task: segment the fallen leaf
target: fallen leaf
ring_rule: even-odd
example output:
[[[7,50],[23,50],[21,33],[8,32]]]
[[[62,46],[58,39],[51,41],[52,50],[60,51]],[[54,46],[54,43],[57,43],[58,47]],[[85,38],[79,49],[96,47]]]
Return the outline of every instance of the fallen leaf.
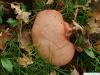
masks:
[[[7,28],[5,31],[1,28],[0,27],[1,32],[0,30],[0,49],[3,50],[4,50],[5,46],[5,43],[9,40],[11,39],[12,35],[12,29]]]
[[[22,11],[20,8],[20,4],[16,4],[16,5],[12,3],[11,4],[11,8],[14,9],[15,9],[15,14],[17,14],[16,19],[21,20],[26,23],[30,22],[29,21],[29,17],[31,14],[31,12]]]
[[[96,46],[94,46],[97,52],[100,52],[100,41],[99,41],[94,45]]]
[[[100,24],[96,23],[94,18],[92,18],[88,20],[88,24],[89,26],[88,30],[90,34],[96,33],[100,33]]]
[[[77,51],[81,53],[82,51],[83,53],[83,49],[81,47],[77,46],[75,47]]]
[[[22,12],[20,8],[20,4],[18,2],[16,5],[12,3],[11,4],[11,8],[14,9],[15,9],[15,14],[18,14]]]
[[[100,11],[95,11],[97,12],[92,13],[91,17],[92,15],[92,17],[95,21],[95,24],[96,22],[99,26],[100,28]]]
[[[33,64],[33,61],[31,56],[25,56],[23,53],[23,57],[19,57],[18,60],[19,64],[24,67],[29,66],[27,65]]]
[[[31,15],[31,13],[29,12],[23,12],[19,14],[16,16],[16,19],[24,21],[26,23],[30,22],[29,21],[29,15]]]
[[[53,4],[54,0],[48,0],[46,4]]]
[[[28,52],[30,55],[32,51],[32,46],[31,33],[30,31],[22,31],[21,35],[19,39],[21,44],[21,48],[22,48]]]
[[[54,71],[49,74],[50,75],[57,75],[56,72],[57,71]]]
[[[86,27],[88,32],[89,32],[89,38],[90,36],[89,40],[93,43],[95,43],[94,45],[94,49],[95,47],[96,51],[100,51],[100,42],[98,41],[100,41],[99,37],[100,33],[100,11],[96,11],[90,14],[91,17],[88,21],[88,23],[89,27]],[[91,53],[90,57],[92,54],[92,58],[94,58],[93,54],[90,50],[90,55]],[[88,53],[88,52],[87,51],[87,53]]]
[[[96,43],[100,42],[100,33],[95,33],[87,35],[89,36],[89,39],[92,44],[98,44]]]
[[[72,21],[74,26],[73,29],[75,30],[79,30],[83,31],[83,29],[78,23],[73,20]]]
[[[71,70],[71,75],[79,75],[79,73],[76,69],[75,66],[73,70]]]

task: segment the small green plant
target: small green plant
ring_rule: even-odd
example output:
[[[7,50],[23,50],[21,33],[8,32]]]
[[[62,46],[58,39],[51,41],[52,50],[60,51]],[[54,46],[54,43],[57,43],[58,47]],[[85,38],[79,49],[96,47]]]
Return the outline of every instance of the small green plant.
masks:
[[[86,26],[87,22],[88,14],[87,16],[87,12],[88,11],[84,10],[81,9],[78,13],[77,18],[77,22],[82,26]]]
[[[37,51],[39,49],[35,47],[33,47],[32,57],[35,59],[33,59],[34,63],[30,65],[29,65],[26,67],[21,67],[20,70],[20,74],[24,75],[29,74],[38,75],[42,74],[40,75],[48,75],[50,72],[55,71],[56,71],[58,75],[70,75],[70,69],[65,69],[65,70],[61,68],[57,68],[57,67],[49,63],[40,57]]]
[[[33,47],[32,54],[33,62],[35,63],[25,66],[27,67],[24,67],[20,65],[19,64],[17,60],[21,55],[22,53],[23,55],[22,49],[21,51],[20,46],[16,39],[11,39],[13,40],[8,41],[6,45],[7,46],[5,51],[0,57],[1,62],[0,63],[1,65],[0,66],[1,70],[0,68],[0,73],[3,75],[30,75],[28,74],[37,75],[41,75],[39,74],[44,75],[48,75],[50,72],[55,71],[56,71],[58,75],[70,75],[70,68],[65,69],[61,68],[59,68],[49,63],[40,57],[37,51],[39,49],[35,47]],[[28,54],[26,53],[25,53],[26,55]]]
[[[4,57],[1,58],[1,63],[2,65],[7,71],[12,72],[13,72],[13,65],[9,59]]]
[[[47,75],[51,73],[49,72],[56,71],[57,73],[57,75],[71,75],[72,66],[75,66],[79,73],[80,71],[80,70],[88,72],[100,72],[100,52],[98,52],[93,48],[88,48],[88,46],[86,42],[84,40],[85,37],[83,35],[79,34],[75,34],[77,39],[76,39],[75,44],[83,50],[82,52],[77,52],[77,50],[73,60],[68,64],[64,66],[59,68],[49,63],[40,57],[38,53],[37,52],[38,48],[34,47],[33,46],[32,54],[33,64],[28,65],[24,67],[20,65],[19,66],[18,59],[20,56],[21,58],[23,54],[28,55],[28,52],[24,52],[26,51],[22,49],[21,50],[19,42],[16,40],[18,39],[13,39],[11,40],[6,43],[6,48],[0,55],[0,75]],[[75,7],[76,5],[80,5],[84,6],[87,2],[89,0],[76,0],[77,2],[77,3],[72,0],[54,0],[54,3],[49,5],[46,5],[47,0],[33,0],[33,5],[32,14],[36,15],[37,13],[38,12],[46,9],[50,9],[59,10],[62,14],[65,19],[66,20],[70,22],[74,19],[74,14],[76,9]],[[84,26],[86,25],[86,21],[88,17],[87,10],[83,10],[83,9],[84,8],[80,7],[76,18],[76,22],[80,23],[79,24],[79,25]],[[10,26],[15,27],[17,26],[17,20],[11,17],[5,22],[8,23]],[[2,20],[4,14],[1,4],[0,6],[0,23],[3,23],[3,18]],[[27,11],[27,6],[22,3],[21,2],[21,7],[22,11]],[[64,1],[64,4],[61,6],[59,6],[59,3],[62,1]],[[74,41],[75,39],[75,38],[73,39]],[[32,23],[33,25],[33,20]],[[15,38],[15,36],[13,37]]]
[[[74,10],[75,12],[74,6],[74,2],[73,4],[72,0],[64,0],[65,6],[61,9],[62,11],[63,16],[64,16],[67,21],[71,21],[74,17]]]
[[[94,59],[95,59],[95,60],[99,65],[100,63],[100,58],[98,58],[100,55],[99,53],[98,56],[96,55],[94,51],[96,50],[93,48],[88,48],[84,50],[87,55]]]
[[[79,52],[76,52],[76,54],[74,58],[73,63],[76,65],[79,72],[82,69],[83,71],[86,70],[86,72],[100,72],[100,67],[99,66],[100,66],[100,54],[98,54],[96,53],[94,48],[86,48],[86,49],[84,49],[84,51],[80,53]],[[77,63],[76,62],[77,62]],[[75,63],[76,63],[76,64]]]
[[[44,9],[46,5],[46,0],[34,0],[33,3],[33,5],[36,7],[34,7],[36,11],[39,11]]]
[[[19,51],[20,53],[20,50],[19,45],[17,41],[14,39],[11,40],[7,42],[5,51],[0,55],[0,62],[1,60],[0,65],[0,69],[1,67],[0,71],[1,75],[9,75],[14,72],[15,72],[15,67],[17,70],[16,66],[18,65],[17,60],[17,59],[20,55]],[[14,75],[13,73],[12,75]],[[15,63],[16,63],[16,64],[15,65]]]
[[[86,4],[88,0],[76,0],[79,5],[85,5]]]
[[[12,18],[8,18],[8,20],[6,21],[10,26],[15,27],[16,27],[17,23],[17,21],[16,20]]]
[[[93,52],[92,48],[87,48],[86,50],[85,48],[85,53],[92,58],[96,58]]]
[[[20,3],[21,9],[22,11],[26,11],[27,10],[27,6],[23,3]]]

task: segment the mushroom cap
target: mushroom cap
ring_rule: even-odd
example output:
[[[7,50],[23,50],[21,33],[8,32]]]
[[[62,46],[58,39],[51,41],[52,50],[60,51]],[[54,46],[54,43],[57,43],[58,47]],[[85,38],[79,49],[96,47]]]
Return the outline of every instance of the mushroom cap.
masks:
[[[46,59],[51,63],[58,66],[62,66],[66,64],[71,61],[74,55],[75,50],[73,45],[69,40],[67,36],[66,38],[66,34],[70,32],[68,31],[71,31],[71,29],[68,23],[64,21],[62,16],[61,13],[57,12],[59,11],[53,10],[45,10],[43,11],[42,11],[38,13],[34,23],[33,25],[32,32],[32,38],[34,45],[36,45],[38,47],[38,51],[40,55],[40,56]]]

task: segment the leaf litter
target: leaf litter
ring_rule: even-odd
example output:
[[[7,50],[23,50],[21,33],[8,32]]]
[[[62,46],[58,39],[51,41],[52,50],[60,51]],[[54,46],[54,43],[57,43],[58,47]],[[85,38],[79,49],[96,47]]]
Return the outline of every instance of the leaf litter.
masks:
[[[33,60],[31,56],[27,56],[23,54],[23,56],[18,58],[19,65],[24,66],[22,67],[27,67],[29,65],[34,63]]]
[[[21,65],[25,67],[31,64],[34,64],[34,62],[31,55],[32,54],[32,46],[31,46],[32,43],[31,43],[31,36],[30,36],[31,33],[30,31],[23,31],[21,32],[21,37],[19,38],[20,39],[20,45],[22,45],[20,47],[25,50],[29,53],[29,56],[28,56],[24,54],[22,55],[23,56],[18,58],[18,61],[20,65]],[[96,34],[97,33],[98,35],[100,35],[100,12],[95,12],[95,13],[92,13],[92,17],[91,18],[87,20],[88,26],[86,26],[85,28],[84,27],[80,26],[80,24],[75,20],[72,21],[73,22],[73,30],[78,31],[78,30],[81,30],[82,32],[87,32],[83,30],[86,28],[86,29],[89,32],[88,35],[90,36],[91,34]],[[15,9],[15,12],[14,12],[17,16],[16,17],[17,20],[22,20],[23,22],[28,23],[29,22],[29,17],[32,14],[30,12],[22,11],[20,7],[20,4],[18,3],[17,4],[11,3],[11,7],[12,9]],[[1,31],[2,29],[0,29],[0,49],[5,49],[5,44],[8,40],[11,39],[12,36],[12,33],[10,33],[10,31],[11,29],[8,28],[8,29],[7,28],[5,32]],[[93,46],[97,51],[100,52],[100,41],[96,41],[96,43],[95,44],[93,44]],[[72,75],[79,75],[78,71],[76,70],[76,68],[73,69],[71,72]],[[54,0],[48,0],[46,4],[53,4],[54,3]],[[50,75],[56,75],[56,72],[55,71],[50,73]],[[80,52],[83,52],[82,48],[80,46],[77,47],[80,48],[80,50],[78,49]],[[91,51],[86,53],[89,54],[91,56],[90,54],[92,54],[93,55],[93,53]],[[88,40],[90,42],[90,39],[89,38],[84,40],[84,41],[87,41]],[[87,5],[90,3],[91,3],[92,0],[89,0],[90,2],[89,1]],[[82,8],[87,9],[85,7]],[[84,37],[87,37],[84,35],[84,37],[83,37],[84,38]],[[97,0],[94,0],[94,1],[97,1]],[[76,14],[76,17],[77,17],[77,14]],[[80,51],[81,49],[82,51]],[[93,58],[94,56],[92,56]],[[77,34],[77,33],[76,33]],[[30,36],[30,37],[29,36]]]
[[[4,50],[5,48],[5,43],[11,39],[13,35],[13,30],[8,28],[4,29],[2,29],[1,25],[0,27],[0,50]]]
[[[31,14],[31,12],[22,11],[20,7],[20,4],[16,3],[18,4],[11,3],[11,8],[14,9],[15,9],[15,14],[17,14],[16,19],[21,20],[26,23],[30,22],[29,21],[29,17]]]

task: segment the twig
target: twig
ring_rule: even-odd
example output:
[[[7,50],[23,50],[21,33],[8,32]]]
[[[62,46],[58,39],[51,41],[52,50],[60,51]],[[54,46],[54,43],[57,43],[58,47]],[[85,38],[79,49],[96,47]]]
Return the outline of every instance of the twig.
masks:
[[[18,42],[20,43],[21,34],[22,30],[22,21],[20,21],[19,31],[18,38]]]
[[[74,13],[74,20],[75,22],[79,11],[79,9],[77,8]]]

